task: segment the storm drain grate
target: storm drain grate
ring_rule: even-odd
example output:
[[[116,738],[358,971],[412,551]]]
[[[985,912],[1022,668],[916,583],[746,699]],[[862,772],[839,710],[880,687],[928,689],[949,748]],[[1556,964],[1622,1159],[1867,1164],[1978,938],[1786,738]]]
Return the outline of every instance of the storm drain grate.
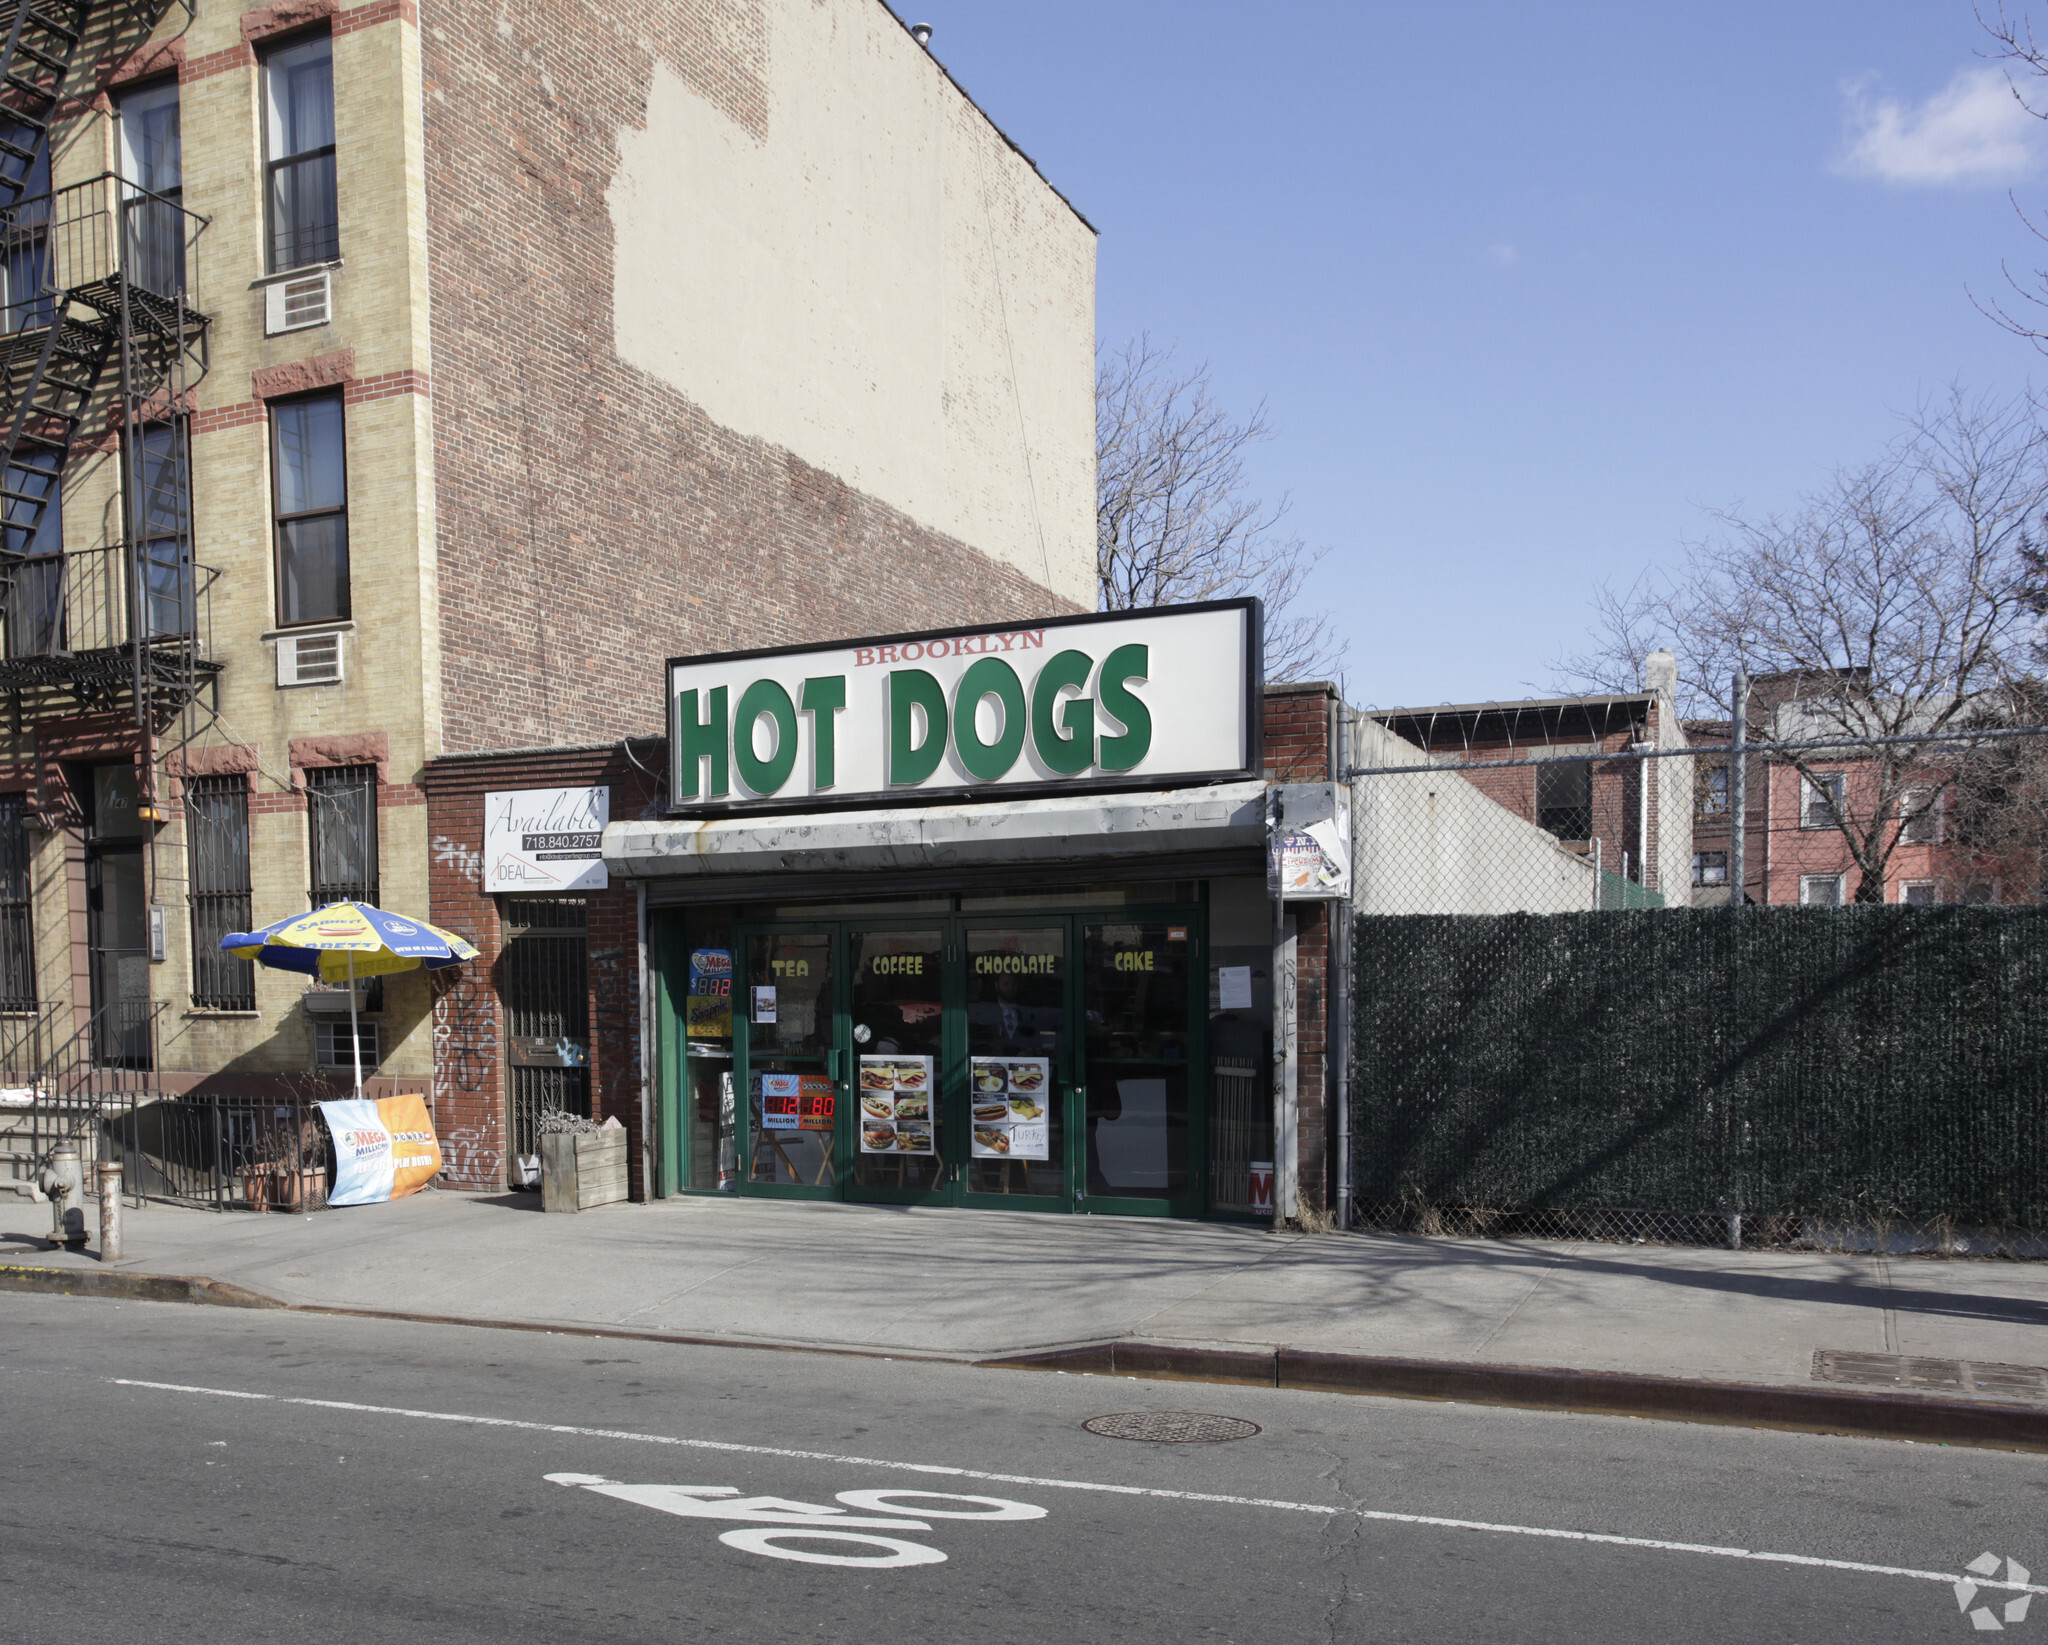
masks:
[[[1815,1379],[1863,1386],[2016,1399],[2048,1401],[2048,1368],[2010,1364],[1954,1360],[1871,1352],[1820,1349],[1815,1351],[1812,1375]]]
[[[1260,1425],[1244,1420],[1208,1414],[1170,1411],[1109,1414],[1087,1420],[1081,1425],[1089,1432],[1106,1437],[1145,1442],[1206,1444],[1238,1440],[1260,1433]]]

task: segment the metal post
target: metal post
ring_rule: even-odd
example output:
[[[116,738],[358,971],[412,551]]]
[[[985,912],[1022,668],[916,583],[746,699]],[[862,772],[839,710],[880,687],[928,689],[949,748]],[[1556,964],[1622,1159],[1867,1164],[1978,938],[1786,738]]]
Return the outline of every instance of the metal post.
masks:
[[[354,1066],[355,1098],[359,1100],[363,1097],[359,1033],[356,998],[354,986],[355,980],[353,950],[348,953],[348,985],[349,989],[352,1048]]]
[[[1272,1066],[1270,1071],[1273,1178],[1271,1193],[1271,1220],[1276,1231],[1285,1225],[1282,1177],[1285,1169],[1286,1085],[1286,1002],[1283,978],[1286,945],[1284,883],[1280,868],[1281,831],[1284,810],[1278,785],[1269,785],[1267,792],[1268,851],[1268,885],[1273,917],[1270,971]]]
[[[1731,834],[1729,856],[1729,907],[1741,907],[1746,901],[1746,826],[1747,792],[1745,752],[1749,681],[1745,671],[1737,670],[1733,677],[1731,693],[1732,710],[1729,800]]]
[[[98,1164],[100,1240],[100,1259],[102,1263],[115,1263],[123,1260],[123,1213],[121,1192],[122,1164],[116,1161],[105,1161]]]

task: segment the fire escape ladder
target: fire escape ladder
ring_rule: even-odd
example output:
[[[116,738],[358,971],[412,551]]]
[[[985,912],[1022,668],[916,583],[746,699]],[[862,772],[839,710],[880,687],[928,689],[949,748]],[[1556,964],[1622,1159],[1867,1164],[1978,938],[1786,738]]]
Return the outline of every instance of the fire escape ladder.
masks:
[[[48,188],[43,163],[47,151],[48,133],[92,11],[94,0],[14,0],[5,47],[0,49],[0,208],[14,205]]]

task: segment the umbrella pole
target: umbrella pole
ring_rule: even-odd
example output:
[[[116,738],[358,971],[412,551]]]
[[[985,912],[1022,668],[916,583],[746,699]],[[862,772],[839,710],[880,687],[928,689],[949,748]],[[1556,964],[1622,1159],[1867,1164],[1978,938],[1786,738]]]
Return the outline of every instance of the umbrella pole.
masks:
[[[354,1062],[355,1096],[359,1101],[363,1095],[360,1043],[354,982],[355,978],[353,958],[353,951],[349,951],[348,959],[352,1053]]]

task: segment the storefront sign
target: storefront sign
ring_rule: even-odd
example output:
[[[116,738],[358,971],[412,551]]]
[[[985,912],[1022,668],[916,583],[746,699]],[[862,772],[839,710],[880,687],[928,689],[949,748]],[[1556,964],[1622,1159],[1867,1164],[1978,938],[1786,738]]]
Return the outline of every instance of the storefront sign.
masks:
[[[790,808],[944,798],[993,787],[1009,796],[1079,787],[1136,787],[1256,775],[1259,766],[1260,606],[1252,599],[1200,605],[671,661],[668,667],[673,807],[692,814],[769,806]]]
[[[867,1055],[859,1057],[860,1151],[869,1154],[935,1154],[932,1118],[933,1085],[931,1056]]]
[[[607,786],[492,792],[485,795],[484,861],[486,865],[485,891],[537,894],[606,889],[610,882],[600,849],[602,832],[609,822],[610,790]]]
[[[729,949],[696,949],[689,955],[689,982],[686,1035],[687,1039],[730,1039],[732,1034],[732,956]]]

